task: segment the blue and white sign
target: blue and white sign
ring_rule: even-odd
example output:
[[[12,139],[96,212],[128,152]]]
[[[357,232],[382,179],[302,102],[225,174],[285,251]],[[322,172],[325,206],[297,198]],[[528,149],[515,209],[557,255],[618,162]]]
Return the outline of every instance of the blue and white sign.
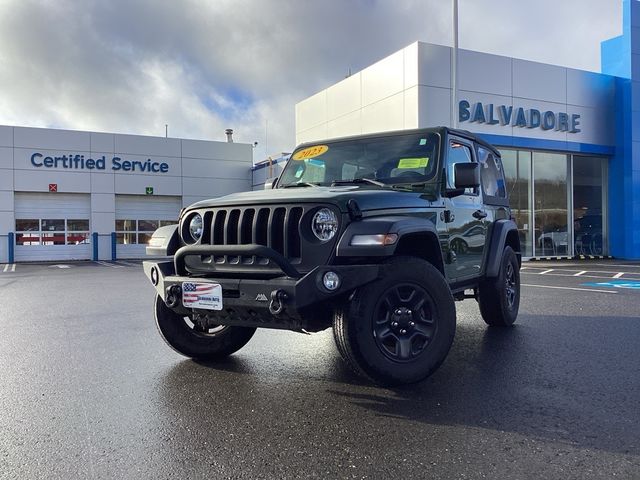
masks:
[[[78,170],[106,170],[108,165],[112,171],[152,173],[167,173],[169,170],[169,165],[164,162],[156,162],[149,159],[145,161],[138,161],[124,160],[117,156],[113,156],[108,164],[106,156],[94,158],[86,158],[81,154],[67,154],[60,156],[46,156],[38,152],[34,152],[31,156],[30,160],[32,165],[37,168],[58,168]]]
[[[551,130],[572,133],[580,133],[580,114],[569,114],[565,112],[543,111],[533,108],[527,108],[502,105],[497,106],[492,103],[486,104],[479,102],[472,104],[467,100],[460,100],[459,105],[458,119],[460,123],[471,122],[482,124],[519,127],[524,128],[539,128],[546,131]]]
[[[640,281],[622,280],[610,280],[612,281],[593,283],[586,283],[581,285],[588,286],[599,287],[612,288],[616,288],[629,289],[640,290]]]

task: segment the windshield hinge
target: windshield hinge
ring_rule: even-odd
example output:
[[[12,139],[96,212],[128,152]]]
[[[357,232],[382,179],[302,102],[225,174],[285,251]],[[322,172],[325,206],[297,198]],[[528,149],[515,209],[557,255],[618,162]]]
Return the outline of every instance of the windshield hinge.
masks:
[[[347,203],[347,207],[349,215],[352,221],[358,220],[362,218],[362,213],[356,200],[354,199],[350,199]]]

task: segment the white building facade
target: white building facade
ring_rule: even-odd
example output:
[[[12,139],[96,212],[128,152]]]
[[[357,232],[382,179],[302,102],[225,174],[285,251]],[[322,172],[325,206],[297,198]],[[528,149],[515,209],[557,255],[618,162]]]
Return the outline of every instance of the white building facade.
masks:
[[[518,225],[524,257],[616,256],[622,258],[640,258],[640,127],[638,120],[640,91],[636,88],[640,75],[640,2],[625,0],[623,35],[602,44],[603,74],[466,50],[417,42],[296,104],[296,142],[302,143],[352,135],[444,125],[472,131],[498,147],[502,154],[512,208]]]
[[[196,201],[251,189],[252,146],[248,144],[62,130],[0,126],[0,263],[30,261],[85,260],[108,260],[142,257],[147,242],[155,228],[176,222],[181,208]]]

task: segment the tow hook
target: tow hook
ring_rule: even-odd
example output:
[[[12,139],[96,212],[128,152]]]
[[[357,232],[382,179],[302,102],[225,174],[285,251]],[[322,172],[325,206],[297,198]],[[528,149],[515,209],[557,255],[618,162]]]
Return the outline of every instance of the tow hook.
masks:
[[[179,304],[181,299],[182,293],[182,288],[178,285],[172,285],[167,288],[166,293],[166,297],[165,304],[170,308],[176,308]]]
[[[269,312],[273,315],[279,315],[284,309],[284,302],[288,299],[288,294],[283,290],[275,290],[271,292],[271,299],[269,305]]]

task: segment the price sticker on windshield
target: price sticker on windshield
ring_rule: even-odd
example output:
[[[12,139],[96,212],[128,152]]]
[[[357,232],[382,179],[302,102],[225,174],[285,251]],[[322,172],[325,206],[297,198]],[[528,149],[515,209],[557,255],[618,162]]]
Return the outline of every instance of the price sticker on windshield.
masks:
[[[402,169],[410,169],[423,168],[427,166],[429,161],[429,157],[423,157],[419,158],[403,158],[399,160],[397,168]]]
[[[318,145],[310,147],[301,150],[297,152],[293,155],[292,159],[298,161],[307,159],[317,157],[327,152],[329,148],[327,145]]]

